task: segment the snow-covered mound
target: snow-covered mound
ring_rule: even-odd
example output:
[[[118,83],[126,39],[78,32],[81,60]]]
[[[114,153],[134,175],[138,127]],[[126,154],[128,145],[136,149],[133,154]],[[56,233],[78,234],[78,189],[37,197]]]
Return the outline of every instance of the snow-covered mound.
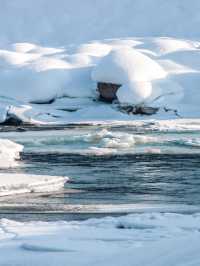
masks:
[[[108,54],[104,57],[102,59],[92,71],[92,77],[94,81],[100,82],[113,83],[122,85],[132,81],[139,82],[145,82],[163,78],[166,76],[166,73],[158,63],[146,55],[136,50],[129,47],[124,46],[124,47],[119,49],[115,49]]]
[[[102,58],[102,59],[92,71],[92,79],[97,82],[109,83],[123,85],[119,90],[117,94],[119,101],[123,103],[128,103],[137,104],[142,102],[147,98],[151,96],[152,92],[152,88],[151,81],[159,79],[165,78],[167,74],[158,63],[146,55],[136,50],[129,47],[122,47],[124,48],[116,49],[112,50],[109,54]]]
[[[15,174],[1,173],[0,176],[0,196],[5,196],[15,194],[27,193],[42,192],[46,192],[55,191],[60,189],[63,188],[65,183],[68,179],[67,177],[55,176],[36,175],[24,174]]]
[[[143,213],[139,214],[135,213],[127,216],[117,217],[110,217],[99,219],[91,219],[81,222],[77,221],[67,222],[62,221],[56,222],[19,222],[3,219],[0,222],[0,251],[3,256],[0,256],[0,265],[36,265],[40,266],[47,265],[52,266],[61,265],[65,265],[67,260],[69,265],[78,266],[88,265],[111,266],[121,265],[126,266],[166,266],[170,265],[177,266],[182,265],[187,266],[191,265],[196,266],[200,265],[200,257],[199,253],[200,237],[199,233],[200,215],[197,213],[192,215],[167,213]]]
[[[0,168],[8,168],[17,166],[18,164],[16,160],[20,158],[20,152],[22,152],[23,148],[23,146],[12,141],[5,139],[0,139]]]
[[[151,82],[132,82],[125,84],[119,88],[119,89],[117,92],[117,97],[120,103],[131,104],[140,104],[142,103],[151,96],[152,92],[152,87]]]

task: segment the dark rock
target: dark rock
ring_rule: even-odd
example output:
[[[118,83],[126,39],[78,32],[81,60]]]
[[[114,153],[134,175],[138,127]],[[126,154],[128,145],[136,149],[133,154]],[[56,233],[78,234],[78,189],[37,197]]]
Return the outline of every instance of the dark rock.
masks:
[[[23,124],[22,120],[21,120],[16,117],[9,117],[2,123],[1,124],[1,125],[12,126],[19,126],[23,125]]]
[[[123,113],[138,115],[138,114],[141,115],[152,115],[156,113],[159,109],[159,108],[143,106],[134,106],[128,105],[126,106],[121,106],[119,107],[120,111],[125,112]]]
[[[16,130],[18,132],[25,132],[27,130],[25,128],[21,127],[17,127]]]
[[[97,87],[98,91],[100,95],[99,100],[111,103],[115,100],[117,99],[117,97],[116,93],[119,88],[120,87],[122,86],[118,84],[106,83],[98,82]]]

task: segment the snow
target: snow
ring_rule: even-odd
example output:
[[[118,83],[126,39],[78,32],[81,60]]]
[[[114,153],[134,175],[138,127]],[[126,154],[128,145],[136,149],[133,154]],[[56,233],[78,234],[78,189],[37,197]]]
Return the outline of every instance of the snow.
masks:
[[[117,217],[109,217],[98,219],[90,219],[82,222],[76,221],[66,222],[62,221],[56,222],[19,222],[3,219],[0,222],[0,245],[1,253],[5,255],[0,257],[0,264],[3,265],[48,265],[53,266],[58,264],[63,265],[66,261],[71,265],[77,266],[81,265],[130,265],[130,264],[147,266],[151,265],[155,266],[182,265],[187,266],[192,265],[197,266],[200,262],[198,249],[199,245],[199,227],[200,217],[199,213],[189,214],[182,214],[150,212],[144,213],[136,213],[125,216]]]
[[[18,119],[25,123],[48,125],[75,123],[86,123],[110,125],[128,125],[158,132],[188,132],[200,130],[200,88],[200,53],[199,14],[200,4],[199,0],[170,0],[166,1],[160,0],[147,1],[143,0],[115,0],[55,1],[14,0],[10,1],[0,0],[1,9],[0,16],[0,124],[11,118]],[[170,266],[195,266],[200,265],[198,248],[200,244],[199,235],[200,214],[183,214],[151,212],[145,213],[134,206],[95,206],[91,205],[86,211],[96,210],[100,212],[136,210],[136,213],[124,217],[95,219],[82,222],[55,222],[51,223],[37,222],[23,223],[1,219],[0,224],[0,265],[65,265],[67,260],[69,265],[101,265]],[[68,133],[61,134],[54,139],[44,131],[42,138],[25,133],[0,135],[6,139],[0,139],[0,168],[7,168],[19,166],[19,156],[23,149],[21,144],[36,146],[35,151],[45,149],[45,141],[55,151],[55,143],[66,151],[65,143],[70,139],[75,143],[79,141],[85,147],[84,151],[98,155],[114,153],[134,153],[142,148],[147,152],[161,153],[169,150],[155,148],[159,143],[168,147],[176,140],[177,145],[188,147],[187,152],[197,153],[200,143],[199,136],[175,136],[171,134],[163,136],[143,136],[129,132],[112,132],[107,129],[73,136]],[[0,173],[0,196],[24,193],[52,191],[63,188],[66,177]],[[140,104],[159,108],[159,112],[151,117],[130,115],[120,112],[117,104],[110,105],[97,101],[98,95],[96,88],[96,82],[106,82],[122,84],[117,93],[120,104]],[[7,139],[8,137],[14,141],[21,143],[17,144]],[[83,204],[80,209],[85,209]]]
[[[163,108],[176,109],[182,118],[199,118],[199,75],[200,69],[199,46],[199,12],[200,4],[198,0],[193,0],[191,5],[187,0],[180,1],[176,0],[163,3],[163,0],[148,1],[134,0],[115,1],[111,0],[93,1],[87,0],[82,3],[78,0],[68,2],[61,0],[59,4],[45,0],[40,2],[20,0],[13,0],[12,3],[3,0],[1,4],[0,31],[0,122],[4,122],[9,117],[20,118],[24,123],[45,124],[58,124],[115,121],[126,121],[142,119],[138,116],[131,116],[120,113],[115,107],[93,102],[99,96],[96,92],[96,81],[118,83],[123,85],[118,92],[118,98],[121,104],[145,104],[160,108],[159,114],[152,119],[169,119],[169,114],[162,112]],[[52,101],[56,102],[42,106],[33,103],[48,103]],[[178,117],[175,115],[170,116],[174,119]]]
[[[117,96],[120,103],[131,104],[140,104],[142,103],[151,96],[152,92],[152,86],[150,82],[130,82],[120,87],[117,92]]]
[[[5,168],[16,167],[18,164],[19,163],[15,160],[20,158],[20,152],[24,151],[23,150],[23,146],[12,141],[5,139],[0,139],[0,168]]]
[[[15,43],[0,51],[0,81],[1,85],[0,90],[0,121],[2,122],[11,117],[17,118],[26,123],[43,124],[60,124],[90,122],[121,121],[126,121],[142,119],[149,119],[149,117],[131,116],[119,112],[115,106],[94,101],[98,96],[96,89],[96,81],[115,82],[123,85],[118,92],[119,101],[124,104],[144,104],[161,108],[177,109],[182,118],[199,118],[199,103],[199,56],[198,41],[180,40],[173,38],[134,38],[96,41],[79,45],[69,46],[60,48],[38,45],[31,43]],[[169,113],[160,112],[158,116],[152,116],[152,119],[169,119]],[[37,104],[33,103],[46,103],[45,105]],[[171,112],[171,118],[176,118]],[[47,103],[54,100],[53,104]]]
[[[16,194],[27,193],[46,192],[50,192],[58,190],[62,188],[63,188],[65,183],[68,179],[67,177],[51,176],[39,175],[21,174],[17,174],[1,173],[0,176],[0,196],[4,196]]]
[[[188,38],[193,39],[199,37],[199,0],[192,0],[192,4],[185,0],[172,0],[165,2],[162,0],[146,1],[136,0],[124,0],[123,5],[121,0],[115,0],[114,5],[112,0],[104,0],[100,1],[86,0],[82,3],[78,0],[70,1],[60,0],[58,6],[57,2],[45,0],[37,2],[33,0],[14,0],[10,1],[2,0],[1,5],[2,9],[0,23],[0,31],[1,33],[0,42],[2,46],[12,43],[23,42],[56,46],[62,46],[66,44],[74,44],[85,43],[92,40],[100,40],[108,38],[124,38],[132,36],[145,37],[151,36],[155,37],[162,36],[169,36],[177,38]]]
[[[140,82],[151,81],[155,79],[160,79],[166,77],[166,72],[153,60],[147,56],[140,52],[136,50],[129,47],[123,46],[125,47],[119,49],[115,49],[108,54],[104,57],[102,59],[92,71],[92,77],[94,81],[101,82],[119,84],[123,85],[129,82],[135,81]]]

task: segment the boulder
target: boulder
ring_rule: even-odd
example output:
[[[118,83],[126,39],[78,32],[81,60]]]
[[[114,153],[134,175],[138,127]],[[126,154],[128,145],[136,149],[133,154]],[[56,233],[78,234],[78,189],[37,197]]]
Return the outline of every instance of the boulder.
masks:
[[[122,86],[119,84],[107,83],[99,82],[97,83],[97,87],[99,94],[99,99],[103,101],[111,103],[115,100],[117,100],[117,94],[116,96],[117,90]]]

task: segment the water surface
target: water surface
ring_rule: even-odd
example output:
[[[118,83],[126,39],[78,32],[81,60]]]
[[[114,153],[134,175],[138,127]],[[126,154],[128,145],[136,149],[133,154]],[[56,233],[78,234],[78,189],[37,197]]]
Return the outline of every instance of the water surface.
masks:
[[[60,130],[52,130],[17,132],[1,132],[0,137],[8,138],[24,145],[24,150],[20,167],[7,170],[7,172],[70,176],[70,180],[62,191],[49,194],[33,194],[4,197],[0,199],[0,207],[1,217],[5,217],[25,220],[34,219],[52,220],[57,219],[81,219],[109,214],[119,215],[124,213],[146,211],[153,209],[166,210],[177,212],[191,212],[196,208],[200,208],[200,198],[199,194],[200,186],[199,170],[200,156],[200,131],[167,131],[122,126],[115,127],[97,126],[89,127],[82,127],[68,128]]]

